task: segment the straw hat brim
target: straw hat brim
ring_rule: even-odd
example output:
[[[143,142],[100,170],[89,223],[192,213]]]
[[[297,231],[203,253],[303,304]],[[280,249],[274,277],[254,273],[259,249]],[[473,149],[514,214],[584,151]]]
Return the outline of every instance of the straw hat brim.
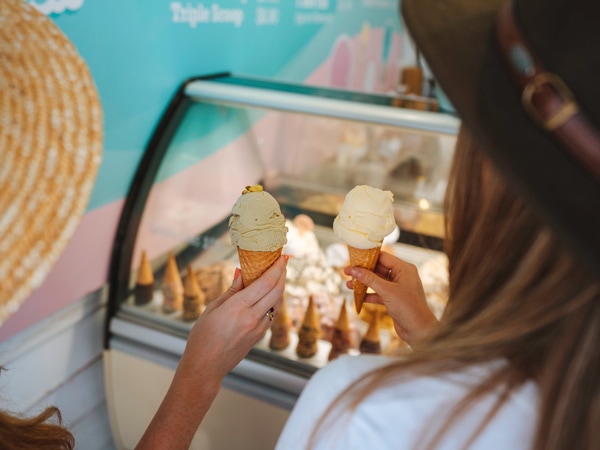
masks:
[[[539,212],[578,256],[600,279],[600,186],[582,164],[575,161],[560,145],[526,114],[521,103],[521,93],[514,83],[499,52],[494,30],[497,13],[505,0],[401,0],[401,13],[412,37],[461,119],[505,176]],[[579,2],[581,7],[565,5],[565,11],[552,11],[547,1],[517,1],[515,7],[518,22],[527,24],[525,33],[550,70],[556,71],[570,87],[584,112],[598,129],[600,114],[600,102],[592,92],[599,92],[597,84],[600,73],[599,54],[590,47],[599,41],[589,33],[597,34],[597,14],[586,14],[585,9],[594,2]],[[552,17],[565,19],[560,27],[556,27]]]
[[[44,280],[72,236],[87,206],[101,157],[102,147],[102,114],[98,95],[88,67],[71,42],[51,20],[22,0],[1,0],[0,5],[0,265],[0,325],[16,311],[22,303]]]

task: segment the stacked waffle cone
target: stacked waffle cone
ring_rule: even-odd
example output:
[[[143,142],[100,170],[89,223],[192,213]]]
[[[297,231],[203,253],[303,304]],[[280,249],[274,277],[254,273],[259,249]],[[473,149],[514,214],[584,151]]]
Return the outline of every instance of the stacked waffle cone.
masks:
[[[298,341],[296,349],[297,356],[301,358],[310,358],[316,354],[318,350],[318,341],[321,335],[320,317],[312,296],[311,295],[301,327],[298,333]]]
[[[168,258],[166,265],[161,288],[163,295],[163,304],[162,306],[163,312],[168,314],[182,309],[183,302],[184,288],[183,284],[174,255],[170,252]]]
[[[199,285],[192,265],[188,265],[187,273],[184,279],[184,292],[182,317],[184,321],[191,321],[195,320],[199,317],[205,306],[206,297]]]
[[[332,360],[343,354],[348,353],[352,345],[351,329],[345,302],[344,300],[341,307],[337,322],[335,324],[331,341],[331,348],[328,356],[328,360]]]
[[[143,305],[152,301],[154,290],[154,283],[155,281],[152,269],[147,257],[146,251],[143,251],[142,254],[140,266],[134,292],[135,305]]]
[[[363,353],[372,353],[376,354],[381,353],[380,335],[379,320],[379,314],[373,314],[367,331],[360,343],[359,350]]]
[[[368,249],[360,249],[350,246],[348,247],[349,255],[349,261],[350,265],[364,268],[373,271],[375,268],[380,252],[381,247],[379,246]],[[360,314],[367,292],[367,286],[353,278],[352,282],[356,312]]]
[[[269,342],[269,347],[273,350],[282,350],[288,347],[290,343],[290,334],[291,322],[288,314],[286,301],[284,296],[279,307],[278,313],[275,317],[271,327],[271,336]]]

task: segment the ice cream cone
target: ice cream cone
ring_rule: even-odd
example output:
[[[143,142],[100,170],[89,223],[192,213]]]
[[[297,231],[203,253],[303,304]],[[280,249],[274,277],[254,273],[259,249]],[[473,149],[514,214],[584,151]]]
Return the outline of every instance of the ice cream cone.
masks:
[[[327,360],[332,360],[338,357],[339,355],[348,353],[352,344],[350,326],[345,300],[342,304],[338,318],[334,328],[333,335],[331,341],[332,346]]]
[[[339,213],[334,220],[333,229],[335,234],[348,245],[350,265],[362,267],[371,270],[375,268],[383,241],[388,236],[396,229],[393,205],[393,193],[366,185],[358,185],[347,193]],[[353,279],[353,286],[356,311],[360,313],[368,287]]]
[[[154,283],[155,281],[151,266],[147,257],[146,251],[143,251],[134,292],[135,302],[136,305],[144,305],[152,301],[154,290]]]
[[[335,328],[340,330],[343,331],[349,331],[350,329],[350,324],[346,307],[346,303],[347,302],[343,301],[341,307],[339,315],[337,321],[335,325]]]
[[[375,267],[380,253],[380,246],[367,249],[360,249],[350,246],[348,247],[349,253],[350,265],[364,268],[372,271]],[[367,286],[355,279],[353,279],[353,285],[354,297],[356,312],[360,313],[364,302],[367,290]]]
[[[197,319],[200,315],[205,305],[205,296],[203,292],[200,288],[193,269],[191,265],[188,265],[187,273],[184,279],[184,289],[183,312],[182,317],[184,321],[191,321]]]
[[[313,297],[311,295],[309,302],[304,318],[303,322],[298,334],[298,343],[296,349],[296,354],[301,358],[309,358],[315,355],[318,350],[318,340],[321,334],[319,314],[314,303]]]
[[[282,248],[272,251],[258,251],[246,250],[238,247],[238,253],[240,264],[242,280],[244,287],[248,286],[258,278],[278,259],[282,252]]]
[[[361,353],[381,353],[379,318],[379,314],[373,314],[366,333],[361,341],[359,349],[360,349]]]
[[[180,276],[174,255],[170,252],[166,265],[161,288],[163,295],[163,312],[168,314],[181,309],[182,307],[184,290],[183,283]]]
[[[279,306],[278,311],[271,326],[271,335],[269,343],[269,347],[274,350],[282,350],[288,347],[290,343],[290,334],[291,322],[288,314],[286,301],[284,296]]]
[[[281,212],[279,203],[272,195],[264,191],[260,184],[246,187],[232,208],[232,215],[229,220],[230,236],[232,245],[237,247],[240,264],[243,286],[247,287],[266,271],[281,255],[283,247],[287,242],[286,234],[288,230],[285,218]]]

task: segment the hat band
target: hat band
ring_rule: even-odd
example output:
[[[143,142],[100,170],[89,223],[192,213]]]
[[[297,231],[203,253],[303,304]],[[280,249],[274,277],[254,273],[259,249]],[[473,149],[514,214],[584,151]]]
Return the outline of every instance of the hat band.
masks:
[[[521,100],[526,113],[557,141],[595,177],[596,181],[600,182],[600,134],[589,122],[581,111],[575,97],[561,77],[556,74],[547,71],[518,28],[514,15],[513,0],[508,0],[499,11],[496,28],[498,40],[506,63],[515,81],[522,90]]]

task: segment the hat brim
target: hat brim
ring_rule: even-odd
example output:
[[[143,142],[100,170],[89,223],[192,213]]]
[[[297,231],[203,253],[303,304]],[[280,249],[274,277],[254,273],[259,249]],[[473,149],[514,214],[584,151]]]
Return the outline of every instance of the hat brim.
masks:
[[[444,92],[452,103],[461,119],[510,184],[515,186],[574,252],[600,277],[600,188],[591,175],[527,115],[522,106],[519,90],[512,80],[504,64],[495,39],[495,24],[497,13],[505,0],[402,0],[401,7],[402,15],[411,35]]]
[[[72,237],[89,201],[102,154],[102,112],[98,94],[88,67],[66,35],[47,17],[23,0],[2,0],[0,6],[0,120],[0,253],[0,325],[18,310],[20,306],[45,279]]]

